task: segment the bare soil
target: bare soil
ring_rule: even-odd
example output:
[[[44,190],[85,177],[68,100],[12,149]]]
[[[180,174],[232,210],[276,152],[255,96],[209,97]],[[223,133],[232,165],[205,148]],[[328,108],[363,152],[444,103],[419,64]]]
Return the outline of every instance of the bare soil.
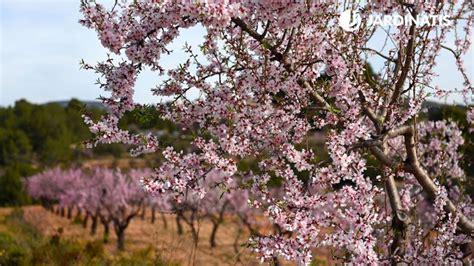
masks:
[[[227,217],[220,227],[216,237],[217,247],[211,248],[209,241],[212,227],[210,222],[205,219],[200,220],[198,227],[199,233],[199,240],[196,244],[193,240],[189,227],[183,222],[184,233],[180,236],[177,232],[176,216],[172,214],[163,214],[166,221],[166,227],[161,215],[157,213],[155,223],[151,224],[151,214],[149,210],[144,217],[135,217],[131,222],[125,233],[125,252],[130,254],[146,249],[150,249],[163,260],[181,265],[260,265],[255,256],[245,245],[250,233],[244,231],[239,231],[239,227],[232,217]],[[81,223],[51,212],[40,206],[24,206],[23,213],[25,221],[33,226],[42,234],[47,237],[59,234],[61,238],[82,243],[95,240],[102,240],[103,234],[103,226],[99,223],[95,236],[90,234],[90,218],[87,228],[83,228]],[[315,250],[313,254],[314,258],[312,265],[334,265],[330,253],[326,250]],[[118,254],[116,247],[116,237],[111,224],[109,242],[104,245],[106,253],[111,256]],[[0,220],[4,218],[14,210],[12,208],[0,208]],[[296,265],[279,258],[280,265]],[[0,232],[8,229],[0,222]]]
[[[199,224],[199,240],[196,246],[193,242],[191,233],[187,225],[183,223],[184,235],[177,235],[175,216],[171,214],[164,214],[167,224],[166,229],[160,213],[157,215],[155,223],[151,224],[151,213],[147,213],[144,219],[137,217],[132,220],[126,231],[126,240],[125,249],[129,252],[137,251],[151,247],[163,260],[176,262],[182,265],[255,265],[259,264],[250,250],[243,246],[247,239],[248,235],[242,233],[234,246],[237,235],[237,225],[230,220],[221,225],[217,234],[217,247],[211,248],[209,242],[209,237],[211,233],[211,223],[203,219]],[[83,228],[81,224],[72,222],[72,220],[53,213],[40,206],[28,206],[23,208],[25,220],[36,227],[43,235],[50,236],[60,233],[62,238],[78,241],[102,240],[103,227],[99,224],[96,236],[90,236],[89,228]],[[117,254],[115,243],[116,238],[111,225],[110,240],[104,247],[109,254]]]

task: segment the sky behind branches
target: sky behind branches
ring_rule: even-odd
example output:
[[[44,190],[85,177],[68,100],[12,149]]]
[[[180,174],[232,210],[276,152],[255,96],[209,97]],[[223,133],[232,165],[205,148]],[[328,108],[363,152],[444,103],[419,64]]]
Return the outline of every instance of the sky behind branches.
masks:
[[[24,98],[33,103],[42,103],[60,100],[67,100],[74,97],[83,100],[94,100],[105,94],[98,86],[94,84],[98,76],[91,71],[79,70],[79,62],[82,58],[87,63],[93,64],[106,58],[107,51],[100,44],[95,32],[80,25],[78,21],[81,17],[79,10],[79,0],[41,0],[37,1],[15,0],[0,0],[0,20],[1,30],[0,50],[1,54],[0,91],[0,106],[12,105],[17,100]],[[183,62],[187,59],[181,49],[185,41],[195,47],[199,44],[205,31],[201,28],[193,28],[183,32],[182,36],[171,47],[175,52],[171,55],[163,57],[162,64],[166,67],[175,67],[179,62]],[[444,51],[438,62],[438,72],[443,75],[436,79],[436,85],[445,88],[461,88],[462,84],[461,78],[449,53]],[[155,103],[161,100],[152,95],[150,90],[162,81],[155,73],[145,72],[137,81],[135,101],[142,103]],[[465,60],[469,75],[474,79],[474,55],[472,47]],[[461,97],[454,96],[445,101],[461,103]],[[380,37],[376,37],[373,42],[375,47],[384,40]],[[379,62],[375,59],[373,63],[376,68]]]

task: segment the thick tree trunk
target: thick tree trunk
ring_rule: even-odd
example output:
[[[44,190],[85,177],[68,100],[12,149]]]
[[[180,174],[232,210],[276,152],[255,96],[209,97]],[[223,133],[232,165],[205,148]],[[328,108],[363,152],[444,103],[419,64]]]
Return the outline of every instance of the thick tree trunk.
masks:
[[[279,258],[275,256],[273,257],[272,258],[271,265],[274,266],[279,266],[281,265],[278,259]]]
[[[392,265],[399,265],[399,260],[395,256],[399,257],[403,257],[405,253],[406,249],[406,231],[410,219],[409,218],[405,211],[403,211],[399,195],[394,178],[391,174],[386,180],[386,188],[392,210],[392,230],[394,234],[394,238],[392,243],[390,249],[391,256],[393,256],[392,261]]]
[[[213,248],[217,246],[216,243],[216,239],[215,241],[217,231],[219,227],[220,223],[218,222],[213,222],[213,225],[210,237],[210,244],[211,248]]]
[[[82,214],[82,209],[78,207],[77,206],[77,210],[76,214],[75,219],[79,219],[78,220],[81,218]]]
[[[198,234],[198,232],[195,227],[194,224],[189,224],[189,226],[190,226],[193,239],[194,243],[196,243],[196,246],[199,240],[198,237],[199,237]]]
[[[145,218],[146,212],[146,208],[144,205],[141,213],[141,219],[144,220]]]
[[[243,231],[240,225],[239,224],[239,229],[237,230],[237,234],[235,236],[234,243],[233,245],[235,254],[237,254],[237,261],[240,261],[239,243],[240,236],[241,236]]]
[[[183,233],[183,229],[181,221],[181,215],[178,213],[176,216],[177,231],[178,235],[182,235]]]
[[[110,233],[109,223],[107,222],[103,222],[105,223],[102,223],[104,227],[104,231],[103,240],[104,243],[108,243],[109,239],[109,231]]]
[[[87,210],[86,212],[86,215],[85,216],[82,224],[83,228],[87,228],[88,221],[90,216],[90,214]]]
[[[65,208],[64,207],[60,207],[60,216],[63,217],[65,216]]]
[[[98,215],[96,214],[94,215],[92,215],[92,222],[91,226],[90,235],[94,236],[96,234],[98,222]]]
[[[120,227],[116,230],[117,240],[117,249],[121,251],[123,251],[125,246],[125,236],[124,231],[125,233],[125,228],[121,227]]]
[[[164,229],[165,228],[166,229],[168,227],[167,222],[166,215],[165,217],[164,213],[162,213],[160,214],[162,219]]]
[[[151,223],[154,224],[155,222],[156,216],[156,212],[155,207],[152,207],[151,212]]]
[[[68,206],[67,209],[67,218],[70,219],[72,218],[72,210],[73,210],[72,206]]]
[[[234,240],[233,247],[234,251],[236,254],[236,261],[239,262],[240,262],[239,242],[240,237],[243,231],[240,225],[239,226],[238,231]]]

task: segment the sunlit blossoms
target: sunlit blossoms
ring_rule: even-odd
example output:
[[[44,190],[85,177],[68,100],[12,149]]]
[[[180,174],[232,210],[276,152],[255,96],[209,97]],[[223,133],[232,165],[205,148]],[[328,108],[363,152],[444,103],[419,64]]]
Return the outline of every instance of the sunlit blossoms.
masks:
[[[472,3],[439,1],[428,4],[421,1],[359,3],[343,1],[144,1],[118,2],[109,9],[97,3],[83,1],[81,5],[82,24],[96,31],[103,46],[115,55],[96,65],[82,65],[101,74],[100,86],[111,94],[103,100],[111,112],[97,121],[85,118],[96,137],[89,144],[120,142],[137,146],[132,153],[161,152],[165,160],[157,166],[153,177],[144,179],[144,184],[151,193],[171,195],[180,203],[191,197],[206,200],[206,195],[219,186],[225,194],[240,189],[247,189],[250,206],[264,209],[264,214],[285,233],[266,236],[255,234],[248,243],[261,259],[270,260],[278,255],[305,265],[311,262],[313,249],[320,247],[332,249],[335,259],[354,263],[439,263],[445,261],[459,262],[468,259],[469,253],[462,245],[472,240],[474,227],[472,214],[464,210],[473,204],[465,197],[452,198],[453,180],[464,178],[459,151],[464,142],[457,126],[452,122],[422,122],[422,104],[434,86],[433,78],[444,73],[436,73],[437,60],[442,52],[451,55],[463,81],[463,89],[445,88],[435,91],[435,97],[460,91],[467,104],[471,104],[473,89],[462,60],[470,46],[469,36],[474,18]],[[142,107],[133,102],[135,80],[145,70],[152,70],[165,79],[164,83],[149,85],[154,94],[172,100],[156,106],[162,117],[179,125],[183,134],[193,135],[192,149],[182,150],[162,146],[154,134],[132,134],[117,125],[124,112]],[[362,15],[394,13],[415,15],[424,13],[450,16],[453,22],[446,27],[406,25],[392,28],[388,31],[362,24],[360,29],[349,33],[338,27],[338,16],[345,9],[359,10]],[[176,69],[165,69],[161,63],[162,56],[172,52],[169,46],[184,30],[200,26],[207,32],[198,50],[185,44],[184,51],[187,56]],[[435,208],[435,225],[422,225],[423,202]],[[367,62],[373,57],[383,62],[376,74]],[[372,46],[375,36],[388,43],[384,49]],[[324,146],[313,143],[314,136],[325,133]],[[243,161],[252,161],[252,167],[241,167]],[[272,192],[276,186],[280,193]]]

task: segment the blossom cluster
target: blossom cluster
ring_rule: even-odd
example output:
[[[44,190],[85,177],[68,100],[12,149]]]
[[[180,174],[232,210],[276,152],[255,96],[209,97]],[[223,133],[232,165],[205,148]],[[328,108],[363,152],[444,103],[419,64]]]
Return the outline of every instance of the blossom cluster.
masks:
[[[122,142],[137,146],[138,152],[161,151],[164,160],[151,177],[143,181],[146,189],[154,194],[172,195],[180,203],[193,196],[202,199],[217,185],[224,191],[247,189],[252,207],[262,209],[269,220],[292,234],[251,237],[250,244],[261,259],[268,260],[278,256],[307,265],[311,262],[313,248],[328,247],[338,251],[345,262],[374,264],[388,260],[395,263],[405,256],[424,254],[421,249],[391,248],[392,243],[399,245],[398,229],[392,226],[403,208],[408,214],[415,210],[410,196],[413,190],[422,189],[432,200],[441,189],[433,180],[448,173],[452,177],[463,177],[458,151],[463,142],[457,126],[449,122],[419,123],[421,108],[436,75],[435,66],[442,49],[452,50],[461,75],[465,72],[461,59],[470,43],[468,36],[474,17],[467,2],[458,4],[454,1],[436,3],[375,1],[364,4],[349,4],[344,1],[244,1],[174,2],[135,1],[131,3],[117,3],[111,11],[96,3],[85,3],[81,6],[82,24],[96,31],[104,47],[125,59],[117,66],[110,60],[91,68],[104,75],[106,82],[100,85],[113,94],[103,101],[110,106],[110,113],[97,122],[87,120],[98,142]],[[172,100],[156,106],[163,118],[171,120],[193,136],[190,150],[176,150],[171,147],[161,147],[154,135],[134,136],[116,126],[123,112],[138,107],[132,100],[134,80],[145,67],[166,78],[165,82],[152,89],[154,95]],[[337,27],[339,13],[348,8],[366,13],[385,14],[395,12],[401,15],[426,13],[453,16],[453,23],[440,29],[433,26],[402,25],[384,33],[393,47],[379,51],[370,46],[375,31],[363,25],[358,31],[349,33]],[[161,56],[172,52],[169,45],[179,37],[181,30],[200,25],[207,31],[199,55],[190,47],[185,46],[186,60],[175,69],[165,69],[160,63]],[[447,215],[448,224],[443,229],[451,239],[453,226],[458,225],[465,231],[474,230],[469,218],[457,211],[456,204],[448,200],[437,216]],[[374,74],[367,62],[371,55],[384,61],[383,68]],[[325,133],[324,145],[312,145],[311,138],[318,133]],[[394,178],[405,176],[403,193],[399,194]],[[472,86],[465,74],[465,100],[472,94]],[[444,45],[452,33],[458,33],[453,48]],[[440,250],[432,259],[438,261],[452,250]],[[240,167],[241,163],[249,160],[255,163],[250,169]],[[198,98],[190,99],[187,93],[192,90],[200,92]],[[278,183],[280,193],[273,193],[271,182]],[[372,166],[380,172],[376,177],[370,175]],[[411,235],[420,242],[423,237],[421,233]],[[389,187],[380,185],[381,181],[396,185]],[[443,89],[443,96],[456,90]],[[390,214],[384,205],[392,204]],[[458,37],[461,32],[467,37]]]

